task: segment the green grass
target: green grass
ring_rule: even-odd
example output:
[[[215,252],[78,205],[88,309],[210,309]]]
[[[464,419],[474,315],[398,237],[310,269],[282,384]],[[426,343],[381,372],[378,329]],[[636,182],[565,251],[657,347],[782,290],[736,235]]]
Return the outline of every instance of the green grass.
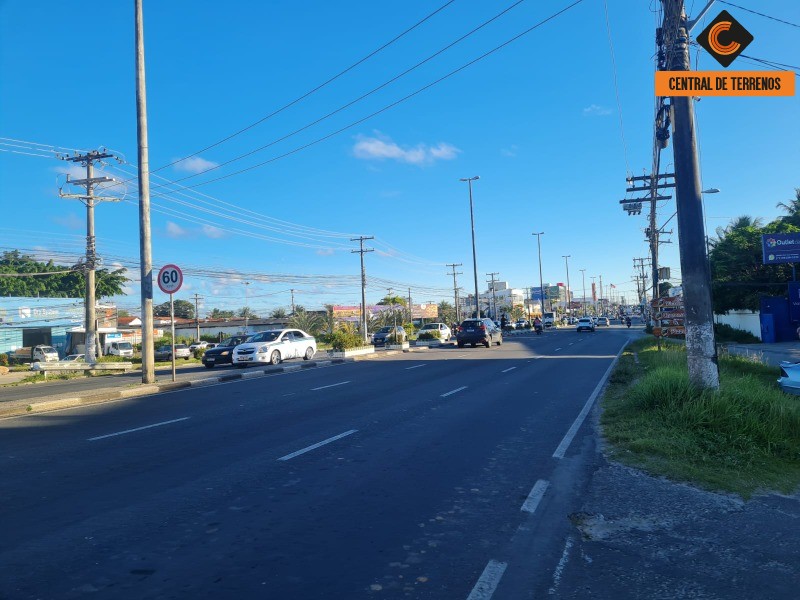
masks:
[[[759,338],[747,331],[736,328],[726,324],[716,323],[714,326],[715,332],[715,336],[717,343],[729,343],[729,342],[746,344],[751,343],[758,343],[762,342]]]
[[[736,493],[748,498],[758,490],[776,490],[791,494],[800,484],[800,399],[781,392],[776,383],[778,369],[739,357],[720,358],[721,387],[719,392],[702,391],[690,386],[687,372],[685,346],[667,342],[659,353],[653,338],[646,338],[633,343],[623,355],[611,377],[604,399],[604,411],[601,421],[606,438],[611,444],[613,457],[623,462],[672,479],[690,482],[705,488]],[[638,355],[639,364],[635,363],[634,352]]]

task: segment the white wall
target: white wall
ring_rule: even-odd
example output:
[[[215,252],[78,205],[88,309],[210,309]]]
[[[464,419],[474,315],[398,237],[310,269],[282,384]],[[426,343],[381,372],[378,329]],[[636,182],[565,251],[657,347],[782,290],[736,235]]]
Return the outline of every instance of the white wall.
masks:
[[[755,312],[740,310],[738,311],[731,311],[727,314],[715,314],[714,317],[716,323],[726,324],[738,329],[750,332],[761,340],[760,313]]]

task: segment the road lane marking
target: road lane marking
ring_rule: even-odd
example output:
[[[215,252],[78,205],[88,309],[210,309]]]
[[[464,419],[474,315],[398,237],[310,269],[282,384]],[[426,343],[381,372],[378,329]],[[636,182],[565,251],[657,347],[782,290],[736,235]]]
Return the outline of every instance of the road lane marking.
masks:
[[[140,431],[173,423],[184,421],[190,419],[189,417],[180,418],[171,420],[122,431],[90,438],[86,441],[93,441]]]
[[[570,346],[574,344],[572,342],[568,344],[570,345]]]
[[[569,557],[569,552],[573,544],[572,538],[568,537],[566,541],[562,555],[556,568],[553,574],[553,585],[548,589],[548,594],[553,595],[555,594],[560,582],[564,567],[565,567]]]
[[[346,381],[342,382],[339,382],[339,383],[322,386],[310,389],[312,390],[310,391],[316,391],[328,388],[344,385],[350,383],[350,381]]]
[[[426,366],[426,364],[420,364],[418,365],[413,366],[409,367],[406,367],[406,370],[409,370],[418,368]]]
[[[619,358],[627,344],[627,340],[612,361],[608,368],[600,380],[579,414],[566,434],[555,451],[552,456],[559,459],[564,457],[567,450],[577,432],[583,423],[597,397],[602,389],[616,364]]]
[[[512,367],[506,369],[500,372],[504,373],[508,372],[517,368],[516,366],[512,366]]]
[[[490,560],[466,600],[489,600],[495,591],[507,567],[507,563],[494,560]]]
[[[460,387],[455,389],[448,392],[444,394],[440,395],[440,397],[444,398],[456,393],[465,389],[469,386],[462,386]]]
[[[561,350],[562,348],[560,347],[555,349],[556,352]]]
[[[538,480],[535,484],[521,508],[522,511],[530,513],[534,513],[547,489],[549,486],[549,482],[544,480]]]
[[[332,437],[289,454],[279,458],[276,460],[282,461],[286,461],[320,447],[350,435],[357,432],[358,430],[353,429]]]

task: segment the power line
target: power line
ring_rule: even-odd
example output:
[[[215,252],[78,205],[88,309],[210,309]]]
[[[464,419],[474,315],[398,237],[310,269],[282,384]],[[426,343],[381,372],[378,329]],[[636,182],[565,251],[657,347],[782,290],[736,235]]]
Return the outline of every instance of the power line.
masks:
[[[608,11],[607,0],[604,0],[604,6],[606,27],[612,63],[613,77],[620,129],[623,147],[626,169],[626,173],[631,173],[628,158],[627,144],[626,144],[623,121],[622,111],[619,93],[617,69],[609,18]]]
[[[781,19],[747,8],[741,6],[733,3],[722,0],[716,0],[721,3],[729,5],[744,11],[761,16],[765,18],[779,22],[793,27],[800,28],[800,25]]]

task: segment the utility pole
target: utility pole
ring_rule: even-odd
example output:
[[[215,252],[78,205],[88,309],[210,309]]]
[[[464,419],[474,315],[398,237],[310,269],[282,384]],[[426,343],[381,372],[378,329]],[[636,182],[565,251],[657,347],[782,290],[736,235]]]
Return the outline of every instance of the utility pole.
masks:
[[[593,301],[593,312],[596,317],[597,314],[597,295],[596,284],[595,279],[596,281],[596,276],[590,276],[591,281],[592,279]]]
[[[294,289],[290,289],[291,297],[291,315],[294,316],[295,312],[295,307],[294,294],[295,290]]]
[[[492,309],[493,313],[492,318],[493,320],[497,320],[497,310],[495,288],[495,276],[499,275],[499,271],[485,274],[491,277],[492,304]]]
[[[603,290],[602,275],[599,275],[600,298],[600,303],[601,309],[603,312],[604,315],[606,310],[602,307],[604,306],[603,299]]]
[[[138,174],[140,246],[140,258],[142,341],[142,383],[150,384],[155,382],[154,358],[152,255],[150,212],[149,161],[145,74],[142,0],[135,0],[135,39],[136,93]]]
[[[409,323],[412,323],[413,319],[412,302],[411,292],[411,288],[409,286],[408,291],[408,313]]]
[[[357,238],[351,238],[350,241],[358,241],[360,245],[359,250],[352,250],[351,253],[360,253],[361,275],[361,317],[360,324],[363,340],[366,346],[368,340],[366,304],[365,296],[366,284],[366,275],[364,263],[364,254],[368,252],[373,252],[375,249],[364,249],[364,240],[374,239],[374,236],[360,236]]]
[[[586,305],[586,300],[585,275],[586,269],[579,269],[582,274],[583,297],[582,301],[583,307],[583,312],[584,318],[587,314]]]
[[[199,300],[203,298],[196,293],[194,294],[195,308],[196,332],[196,340],[200,342],[200,337],[199,314]]]
[[[478,281],[475,236],[473,201],[472,190],[472,182],[479,179],[479,176],[475,176],[468,178],[461,178],[460,181],[464,182],[468,182],[469,191],[470,213],[472,237],[473,268],[474,276],[474,285],[475,293],[476,311],[475,318],[480,318],[480,307]]]
[[[531,234],[537,236],[538,255],[539,271],[540,286],[541,298],[541,307],[542,317],[544,316],[545,308],[545,292],[543,284],[542,267],[541,242],[541,236],[545,232],[535,232]],[[552,312],[552,304],[550,309]]]
[[[569,312],[570,300],[570,290],[569,271],[568,260],[572,255],[562,255],[563,258],[565,258],[566,271],[567,281],[566,295],[565,308],[565,316]]]
[[[709,265],[707,259],[698,156],[692,96],[673,96],[670,101],[672,110],[673,154],[675,167],[676,199],[681,266],[685,312],[686,344],[689,378],[691,383],[701,388],[719,389],[719,375],[715,339]],[[681,0],[662,0],[665,15],[662,27],[664,47],[666,51],[666,69],[673,71],[690,71],[689,40],[690,30]]]
[[[94,195],[95,185],[102,183],[114,182],[114,179],[107,177],[94,177],[94,163],[107,158],[116,158],[115,156],[104,151],[91,151],[84,154],[78,154],[71,156],[59,156],[60,159],[70,162],[79,163],[86,168],[86,179],[72,180],[67,175],[67,183],[85,188],[85,194],[65,194],[59,191],[59,195],[63,198],[82,200],[86,207],[87,229],[85,267],[85,361],[91,363],[95,362],[98,354],[97,349],[96,291],[95,272],[97,264],[94,209],[97,204],[104,201],[119,201],[119,198],[109,197],[98,197]]]
[[[249,280],[244,282],[245,288],[245,308],[244,312],[245,318],[245,332],[244,330],[245,336],[249,331],[249,308],[248,293],[248,289],[250,284]]]
[[[462,263],[453,263],[445,265],[452,269],[453,282],[454,288],[454,299],[456,315],[456,322],[460,323],[461,319],[460,317],[457,275],[464,273],[460,272],[456,272],[455,268],[462,265]]]

